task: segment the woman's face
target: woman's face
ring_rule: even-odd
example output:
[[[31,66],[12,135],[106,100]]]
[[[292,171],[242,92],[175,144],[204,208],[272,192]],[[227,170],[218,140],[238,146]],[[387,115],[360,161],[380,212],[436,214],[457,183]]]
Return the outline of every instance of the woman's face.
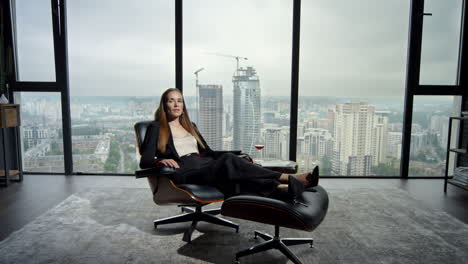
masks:
[[[170,120],[172,120],[178,118],[182,115],[184,107],[183,99],[181,94],[177,91],[173,91],[167,94],[166,111],[166,112]]]

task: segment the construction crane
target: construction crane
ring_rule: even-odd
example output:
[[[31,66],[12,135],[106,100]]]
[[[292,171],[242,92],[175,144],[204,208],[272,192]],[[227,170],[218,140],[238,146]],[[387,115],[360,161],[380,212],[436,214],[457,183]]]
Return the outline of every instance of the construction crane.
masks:
[[[196,87],[198,87],[198,73],[204,70],[204,68],[199,68],[201,69],[196,70],[194,73],[196,77]]]
[[[249,60],[247,59],[249,58],[245,57],[232,55],[219,53],[207,53],[210,54],[215,55],[217,56],[233,58],[236,60],[236,73],[239,69],[239,59],[245,60]]]
[[[198,73],[204,70],[204,68],[199,68],[201,69],[196,70],[194,73],[196,77],[196,102],[197,116],[197,120],[198,122],[199,114],[199,86],[198,77]]]

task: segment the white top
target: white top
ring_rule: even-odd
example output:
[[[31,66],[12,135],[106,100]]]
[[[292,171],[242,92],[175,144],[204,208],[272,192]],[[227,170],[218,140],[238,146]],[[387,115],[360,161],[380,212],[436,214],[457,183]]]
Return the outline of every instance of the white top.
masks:
[[[189,134],[187,136],[183,137],[173,137],[173,141],[177,152],[179,156],[180,157],[192,153],[199,153],[198,150],[196,138]]]

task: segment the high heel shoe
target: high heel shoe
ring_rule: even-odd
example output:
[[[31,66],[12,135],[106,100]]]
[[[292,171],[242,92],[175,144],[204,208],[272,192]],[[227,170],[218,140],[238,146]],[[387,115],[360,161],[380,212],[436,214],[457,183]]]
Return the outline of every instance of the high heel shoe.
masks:
[[[305,187],[305,188],[314,187],[318,185],[319,179],[319,166],[316,166],[309,175],[308,174],[306,178],[308,182],[308,183]]]

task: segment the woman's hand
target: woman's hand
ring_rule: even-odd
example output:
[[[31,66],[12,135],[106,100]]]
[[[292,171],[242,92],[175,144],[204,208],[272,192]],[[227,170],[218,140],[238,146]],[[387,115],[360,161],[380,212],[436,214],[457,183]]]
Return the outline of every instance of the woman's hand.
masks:
[[[172,159],[164,159],[160,161],[158,161],[157,165],[163,165],[169,167],[176,168],[180,168],[180,167],[176,161]]]

